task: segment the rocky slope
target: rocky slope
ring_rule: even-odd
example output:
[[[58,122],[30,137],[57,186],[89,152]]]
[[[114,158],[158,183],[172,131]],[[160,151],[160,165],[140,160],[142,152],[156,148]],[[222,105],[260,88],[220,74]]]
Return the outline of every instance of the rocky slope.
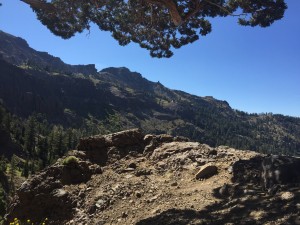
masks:
[[[250,151],[242,151],[223,146],[214,148],[204,144],[190,141],[186,138],[167,135],[143,135],[140,130],[134,129],[103,136],[97,136],[81,139],[77,150],[70,151],[66,156],[22,184],[10,205],[7,216],[7,222],[11,221],[16,217],[22,220],[30,219],[35,222],[46,221],[47,224],[63,225],[96,224],[174,225],[199,224],[300,224],[299,212],[300,188],[299,190],[300,177],[298,172],[300,168],[300,158],[267,156]]]

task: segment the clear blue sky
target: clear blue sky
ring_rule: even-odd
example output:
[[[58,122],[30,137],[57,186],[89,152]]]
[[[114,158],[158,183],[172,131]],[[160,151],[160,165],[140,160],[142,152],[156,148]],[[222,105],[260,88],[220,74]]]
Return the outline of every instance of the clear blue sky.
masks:
[[[68,40],[64,40],[55,36],[37,20],[30,7],[18,0],[0,0],[4,4],[0,9],[0,29],[11,34],[24,38],[32,48],[41,51],[45,51],[60,58],[68,64],[96,64],[98,69],[112,66],[117,67],[125,66],[132,70],[140,73],[146,78],[152,81],[159,81],[169,88],[181,90],[200,96],[212,96],[218,99],[228,101],[231,107],[248,112],[271,112],[300,117],[300,9],[300,0],[286,0],[288,7],[284,19],[275,23],[270,28],[250,28],[237,25],[236,18],[212,19],[213,29],[212,33],[192,44],[175,51],[173,57],[169,59],[159,59],[151,58],[145,49],[140,49],[135,43],[121,48],[108,32],[102,32],[93,26],[89,36],[86,31]]]

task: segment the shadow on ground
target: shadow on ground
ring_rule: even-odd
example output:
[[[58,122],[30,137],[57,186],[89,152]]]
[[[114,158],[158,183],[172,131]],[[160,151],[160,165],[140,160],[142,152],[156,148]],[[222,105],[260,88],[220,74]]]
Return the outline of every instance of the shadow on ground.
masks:
[[[254,225],[265,224],[300,225],[300,184],[281,186],[275,195],[270,195],[261,189],[259,175],[261,159],[255,158],[245,163],[241,160],[234,168],[233,185],[229,185],[224,188],[220,188],[213,190],[213,195],[218,201],[199,211],[192,209],[177,209],[173,208],[152,217],[140,221],[135,225],[197,225],[206,224],[213,225],[234,224],[238,225],[245,224]]]
[[[207,206],[204,210],[198,211],[191,209],[170,209],[152,217],[139,221],[136,225],[169,225],[206,224],[212,224],[219,225],[229,223],[238,225],[243,224],[255,225],[256,224],[276,224],[295,225],[300,224],[300,209],[298,204],[300,201],[300,192],[298,188],[288,190],[296,195],[290,200],[282,200],[279,193],[274,196],[270,196],[264,193],[257,193],[254,195],[245,195],[230,199],[221,200],[220,202]]]

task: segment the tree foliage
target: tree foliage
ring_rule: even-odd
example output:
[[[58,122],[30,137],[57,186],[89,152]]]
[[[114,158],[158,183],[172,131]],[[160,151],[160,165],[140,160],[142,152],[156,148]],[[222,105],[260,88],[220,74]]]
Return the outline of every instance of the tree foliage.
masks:
[[[208,19],[215,17],[237,16],[240,25],[249,26],[258,26],[265,27],[270,26],[273,22],[282,18],[287,7],[284,0],[22,0],[31,6],[40,21],[51,30],[54,34],[66,39],[72,37],[75,33],[80,32],[90,28],[91,23],[97,24],[100,30],[111,32],[113,37],[123,46],[133,42],[138,43],[140,47],[145,48],[150,51],[151,56],[156,57],[171,57],[173,54],[172,49],[181,47],[199,39],[199,35],[205,36],[212,31],[211,24]]]

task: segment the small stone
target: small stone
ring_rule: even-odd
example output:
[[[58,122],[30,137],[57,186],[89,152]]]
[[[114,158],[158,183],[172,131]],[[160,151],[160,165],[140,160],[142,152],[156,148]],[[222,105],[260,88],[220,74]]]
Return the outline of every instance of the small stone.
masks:
[[[129,179],[133,177],[135,175],[131,174],[128,174],[124,177],[127,179]]]
[[[140,169],[136,171],[135,174],[137,176],[145,176],[153,174],[151,173],[153,172],[149,169]]]
[[[210,150],[208,154],[209,155],[217,155],[217,153],[218,153],[216,149],[212,149],[214,150]]]
[[[137,167],[136,163],[132,162],[128,165],[128,168],[131,168],[136,169]]]
[[[121,172],[131,172],[135,170],[134,168],[126,168]]]
[[[290,200],[294,198],[296,196],[291,192],[283,192],[280,197],[282,200]]]
[[[156,214],[161,212],[161,210],[159,208],[154,210],[153,209],[152,214]]]
[[[93,205],[92,205],[87,209],[89,210],[87,210],[89,214],[91,214],[95,213],[96,209],[96,207],[99,208],[97,206]]]
[[[137,198],[141,198],[142,196],[141,192],[137,191],[136,190],[135,195]]]
[[[121,217],[124,218],[128,217],[128,214],[126,212],[122,212],[122,213]]]
[[[79,187],[81,189],[85,189],[86,188],[86,184],[79,184],[78,188]]]
[[[172,181],[171,186],[177,186],[179,184],[177,182],[173,182]]]
[[[102,208],[105,204],[106,203],[103,199],[99,199],[96,203],[97,204],[95,204],[97,208]]]
[[[147,203],[149,203],[153,202],[158,199],[159,195],[155,195],[157,196],[153,196],[152,198],[146,200]]]
[[[58,189],[54,191],[53,196],[56,197],[60,198],[66,195],[67,195],[67,191],[66,191],[63,189]]]

